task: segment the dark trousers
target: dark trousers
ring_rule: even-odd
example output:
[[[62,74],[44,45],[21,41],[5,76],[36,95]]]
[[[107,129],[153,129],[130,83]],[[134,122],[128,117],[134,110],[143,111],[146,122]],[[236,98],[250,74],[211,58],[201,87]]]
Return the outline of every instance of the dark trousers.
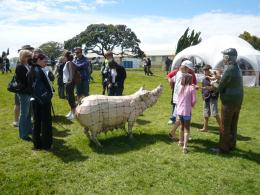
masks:
[[[34,147],[37,149],[50,149],[53,141],[52,138],[52,127],[51,108],[51,103],[43,105],[42,105],[36,101],[33,101],[32,105],[33,107],[34,122],[33,127],[32,136]]]
[[[65,95],[64,84],[59,84],[58,87],[58,92],[59,98],[64,99],[65,97]]]
[[[103,90],[102,91],[102,95],[105,95],[106,91],[108,91],[108,87],[106,78],[103,74],[102,77],[102,86]]]
[[[234,149],[236,145],[237,135],[237,125],[239,117],[240,107],[242,106],[226,105],[222,105],[221,112],[221,120],[222,126],[220,134],[220,138],[219,145],[220,149],[224,152],[228,152],[233,149]]]
[[[144,69],[145,76],[146,75],[148,75],[148,68],[145,64]]]
[[[112,86],[108,88],[108,96],[122,96],[122,95],[124,88],[123,86],[116,86],[112,85]]]
[[[148,75],[153,75],[153,73],[151,71],[151,66],[147,66],[147,71]]]
[[[66,90],[67,98],[69,104],[72,109],[76,107],[75,101],[74,88],[74,84],[72,83],[67,83],[65,86]]]

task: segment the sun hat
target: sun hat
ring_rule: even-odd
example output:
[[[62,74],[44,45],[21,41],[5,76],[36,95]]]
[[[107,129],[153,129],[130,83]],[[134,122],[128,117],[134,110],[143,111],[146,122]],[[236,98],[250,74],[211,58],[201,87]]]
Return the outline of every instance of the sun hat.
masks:
[[[18,52],[20,52],[20,50],[30,50],[30,51],[34,50],[34,47],[33,47],[29,45],[24,45],[20,48],[22,49],[18,49]]]

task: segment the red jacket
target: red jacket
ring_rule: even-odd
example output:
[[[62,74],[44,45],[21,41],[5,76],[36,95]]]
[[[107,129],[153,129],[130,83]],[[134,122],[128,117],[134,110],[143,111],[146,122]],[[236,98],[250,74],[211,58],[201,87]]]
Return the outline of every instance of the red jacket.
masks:
[[[167,77],[168,79],[174,77],[177,73],[179,70],[177,69],[172,71],[167,75]],[[197,81],[196,78],[195,73],[191,71],[191,72],[188,73],[192,75],[192,84],[197,85]]]

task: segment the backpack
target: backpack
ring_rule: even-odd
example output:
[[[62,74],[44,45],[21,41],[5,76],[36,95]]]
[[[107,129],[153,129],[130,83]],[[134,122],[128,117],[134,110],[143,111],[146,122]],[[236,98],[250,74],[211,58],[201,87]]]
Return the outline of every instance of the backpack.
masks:
[[[77,85],[81,83],[81,76],[80,72],[77,68],[77,67],[73,62],[72,64],[72,68],[74,71],[73,78],[73,82],[76,86]]]

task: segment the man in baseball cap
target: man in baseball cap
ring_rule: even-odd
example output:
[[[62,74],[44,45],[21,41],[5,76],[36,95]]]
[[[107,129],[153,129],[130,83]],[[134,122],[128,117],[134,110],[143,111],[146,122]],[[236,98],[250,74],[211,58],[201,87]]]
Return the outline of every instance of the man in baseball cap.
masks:
[[[235,48],[228,48],[222,52],[223,54],[223,62],[227,67],[227,68],[222,77],[220,81],[219,88],[220,98],[222,103],[221,112],[221,123],[222,127],[220,133],[219,148],[213,151],[220,152],[228,153],[232,150],[235,149],[237,136],[237,127],[241,105],[243,100],[243,80],[238,66],[236,62],[237,56],[237,52]]]

